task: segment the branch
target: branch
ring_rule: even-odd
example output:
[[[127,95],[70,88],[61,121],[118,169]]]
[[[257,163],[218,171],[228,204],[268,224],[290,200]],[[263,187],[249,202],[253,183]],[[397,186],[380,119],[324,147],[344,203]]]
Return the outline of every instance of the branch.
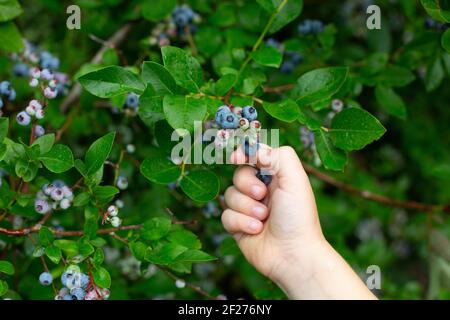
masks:
[[[50,217],[52,212],[48,212],[48,213],[44,215],[42,219],[34,225],[30,227],[14,230],[4,228],[0,228],[0,234],[4,234],[14,236],[22,236],[27,235],[31,233],[37,232],[40,230],[41,226],[45,224],[45,223]]]
[[[112,37],[105,42],[102,47],[95,55],[91,60],[90,63],[95,64],[100,62],[103,54],[107,49],[112,47],[116,47],[126,39],[131,29],[132,23],[127,23],[121,27]],[[71,90],[65,99],[62,103],[60,107],[61,112],[66,112],[69,107],[79,99],[81,92],[81,85],[78,83],[73,86]]]
[[[427,204],[414,201],[410,201],[406,200],[404,201],[390,198],[386,196],[374,193],[367,190],[361,190],[340,181],[303,162],[303,166],[306,172],[315,176],[321,180],[329,184],[342,190],[368,200],[384,204],[392,207],[415,210],[427,212],[431,212],[440,211],[450,213],[450,205]]]

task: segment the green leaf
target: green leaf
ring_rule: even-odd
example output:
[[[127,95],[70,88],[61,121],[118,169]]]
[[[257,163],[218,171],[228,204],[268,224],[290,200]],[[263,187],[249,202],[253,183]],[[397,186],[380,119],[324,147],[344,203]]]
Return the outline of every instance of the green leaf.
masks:
[[[87,192],[82,192],[75,197],[73,201],[73,206],[77,207],[84,206],[90,201],[91,197],[91,195]]]
[[[129,248],[131,252],[136,259],[141,261],[145,260],[145,256],[147,249],[147,245],[140,241],[136,241],[134,242],[130,242],[129,244]]]
[[[91,145],[86,153],[85,158],[85,171],[86,175],[90,176],[96,172],[101,168],[108,157],[112,149],[113,144],[115,137],[115,132],[111,132],[98,139]]]
[[[66,254],[70,256],[74,256],[78,254],[78,247],[77,242],[76,242],[72,240],[60,239],[58,239],[53,242],[54,246],[55,246],[66,252]]]
[[[142,66],[142,77],[145,82],[151,84],[156,94],[161,95],[172,94],[176,92],[176,83],[174,79],[167,69],[163,66],[155,62],[144,62]]]
[[[176,257],[175,261],[178,262],[204,262],[209,261],[216,260],[216,258],[202,251],[193,249],[195,250],[188,250],[182,253]]]
[[[386,131],[382,124],[373,116],[365,110],[357,108],[349,108],[342,111],[335,116],[332,121],[331,127],[329,131],[330,136],[335,146],[348,151],[361,149],[370,143],[380,138]]]
[[[297,99],[297,104],[301,107],[311,104],[315,102],[330,98],[333,95],[341,88],[347,78],[348,72],[348,67],[330,67],[326,68],[316,69],[306,73],[299,78],[296,85],[293,90],[293,94]]]
[[[181,170],[179,166],[175,165],[172,161],[164,157],[158,158],[148,158],[143,161],[140,167],[140,171],[142,175],[151,181],[156,183],[163,184],[167,184],[173,182],[177,180],[181,174]]]
[[[145,222],[142,231],[142,237],[143,239],[152,241],[160,239],[169,233],[169,232],[171,228],[171,220],[167,218],[156,217],[149,220]]]
[[[263,105],[264,110],[273,117],[279,120],[286,122],[292,122],[298,119],[300,115],[300,110],[296,102],[290,98],[286,100],[274,103],[264,102]]]
[[[109,288],[111,285],[111,277],[109,273],[105,268],[101,267],[97,267],[92,270],[92,272],[95,284],[102,288]]]
[[[43,246],[47,246],[53,243],[54,239],[54,236],[50,229],[44,226],[42,226],[39,232],[39,240],[41,245]]]
[[[33,142],[32,146],[37,145],[39,146],[41,155],[48,153],[51,149],[55,141],[55,134],[51,133],[52,134],[47,134],[40,137]]]
[[[445,74],[443,66],[441,60],[439,56],[436,56],[435,59],[431,60],[429,64],[428,65],[426,74],[425,79],[425,84],[427,92],[430,92],[438,88],[439,86],[442,82],[445,76]]]
[[[251,53],[251,57],[252,57],[254,61],[261,65],[266,66],[277,68],[279,67],[282,61],[282,56],[281,52],[277,49],[271,46],[266,45],[262,45],[257,51]]]
[[[188,248],[177,244],[172,243],[168,243],[161,246],[154,250],[150,250],[148,249],[145,256],[145,260],[153,263],[160,264],[168,264],[174,262],[176,258],[184,252],[188,250]]]
[[[450,6],[448,2],[448,0],[421,0],[421,2],[427,13],[434,19],[443,22],[450,22]]]
[[[15,166],[15,171],[16,175],[24,180],[24,182],[29,182],[33,180],[37,174],[38,168],[37,164],[33,161],[21,159],[18,159]]]
[[[49,246],[45,249],[45,253],[47,256],[53,263],[58,264],[59,264],[60,261],[62,257],[62,254],[61,249],[55,246]]]
[[[447,29],[442,35],[441,40],[441,44],[444,49],[449,53],[450,53],[450,29]]]
[[[347,154],[343,151],[336,148],[332,143],[328,134],[322,130],[315,130],[314,134],[317,151],[323,164],[326,169],[338,171],[342,171],[347,163]]]
[[[0,22],[4,22],[9,21],[14,19],[23,13],[23,11],[20,5],[17,0],[0,0]]]
[[[13,275],[15,272],[13,264],[8,261],[6,261],[0,260],[0,273],[3,273],[9,275]]]
[[[70,169],[74,166],[74,160],[73,155],[71,150],[67,145],[58,144],[53,146],[51,150],[45,154],[40,156],[39,159],[49,171],[56,173],[61,173],[66,171]]]
[[[185,129],[191,132],[194,128],[194,122],[203,120],[207,111],[207,107],[204,99],[185,96],[166,95],[163,100],[163,109],[167,122],[175,129]]]
[[[127,93],[131,91],[141,95],[145,89],[145,85],[139,77],[129,70],[118,66],[109,66],[104,68],[88,73],[80,77],[78,80],[83,87],[92,94],[101,98],[109,98]]]
[[[141,119],[147,126],[151,127],[158,121],[164,119],[162,96],[158,95],[153,88],[149,83],[146,89],[139,99],[139,105],[138,114]]]
[[[383,85],[389,87],[402,87],[406,86],[412,82],[415,78],[414,74],[406,68],[398,66],[392,65],[388,65],[383,71],[378,74],[373,78],[374,84]]]
[[[107,203],[111,201],[114,197],[115,195],[119,193],[119,189],[113,186],[96,186],[93,190],[94,195],[97,200],[102,203]]]
[[[6,281],[0,280],[0,296],[1,296],[5,295],[8,291],[9,289],[8,285]]]
[[[177,0],[154,0],[150,1],[142,1],[142,16],[146,19],[152,21],[157,21],[161,20],[167,16],[173,10],[177,3]]]
[[[378,103],[384,110],[390,114],[405,120],[407,116],[407,110],[402,98],[392,89],[381,85],[378,85],[375,89],[375,95]]]
[[[236,74],[234,74],[230,73],[223,76],[216,82],[216,93],[218,96],[222,96],[226,94],[234,85],[236,81]]]
[[[13,22],[4,22],[0,24],[0,49],[2,49],[8,53],[14,52],[18,52],[23,49],[23,42],[22,37],[16,26]]]
[[[0,144],[2,143],[5,138],[6,137],[7,137],[9,125],[9,118],[4,117],[0,117]]]
[[[197,236],[193,233],[187,230],[181,229],[183,230],[177,230],[170,233],[167,237],[167,238],[170,242],[179,244],[184,246],[190,249],[200,249],[201,247],[201,243]]]
[[[272,2],[277,3],[277,7],[279,8],[281,3],[287,1],[283,8],[277,14],[270,28],[269,33],[274,33],[280,30],[286,25],[294,20],[299,16],[302,11],[303,5],[303,0],[272,0]]]
[[[217,177],[213,172],[206,170],[190,171],[181,181],[180,186],[183,191],[192,199],[199,202],[206,202],[211,200],[215,198],[219,191],[219,181]]]
[[[92,263],[93,261],[94,266],[99,266],[103,263],[104,259],[104,253],[102,249],[100,248],[98,248],[95,252],[92,258]]]
[[[169,46],[164,46],[161,50],[165,68],[170,72],[178,85],[192,92],[200,92],[199,88],[203,83],[203,75],[201,67],[199,63],[192,55],[180,48]]]

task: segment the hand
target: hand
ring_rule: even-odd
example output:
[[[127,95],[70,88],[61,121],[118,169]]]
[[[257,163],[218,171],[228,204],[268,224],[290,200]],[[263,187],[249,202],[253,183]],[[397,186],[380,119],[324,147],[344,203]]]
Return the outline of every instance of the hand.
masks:
[[[266,187],[255,175],[258,170],[249,166],[238,167],[233,178],[233,185],[225,191],[225,201],[228,207],[223,213],[222,220],[225,229],[233,235],[247,260],[260,272],[274,281],[292,298],[341,298],[349,296],[342,294],[335,297],[335,292],[324,287],[322,280],[329,281],[326,272],[343,271],[346,277],[337,280],[347,279],[356,282],[356,292],[362,294],[356,297],[374,297],[342,259],[326,241],[321,230],[313,192],[307,176],[295,151],[290,146],[273,149],[265,146],[257,152],[257,167],[269,170],[273,175],[272,182]],[[231,155],[232,162],[236,164],[246,163],[246,157],[240,148]]]

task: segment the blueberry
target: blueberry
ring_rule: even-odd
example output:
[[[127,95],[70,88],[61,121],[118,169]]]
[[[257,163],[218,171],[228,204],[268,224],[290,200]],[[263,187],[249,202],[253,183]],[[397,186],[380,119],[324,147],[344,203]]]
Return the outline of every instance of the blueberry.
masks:
[[[229,107],[227,106],[221,106],[217,111],[215,116],[215,120],[216,124],[220,125],[221,126],[223,121],[224,115],[231,113],[231,111]]]
[[[137,108],[139,104],[139,98],[137,94],[133,93],[129,93],[127,96],[125,105],[130,108]]]
[[[274,39],[274,38],[271,38],[267,39],[266,43],[267,45],[275,48],[279,48],[281,47],[281,43]]]
[[[50,207],[47,201],[43,200],[36,200],[34,205],[36,212],[40,213],[41,214],[46,214],[50,209]]]
[[[63,296],[63,300],[70,301],[68,300],[72,301],[70,300],[75,300],[72,295],[68,294],[67,294]]]
[[[13,89],[12,88],[8,97],[9,102],[10,101],[14,101],[15,100],[17,95],[15,90]]]
[[[66,287],[67,281],[71,276],[72,274],[67,272],[63,272],[61,276],[61,282],[64,287],[65,285]]]
[[[253,157],[255,156],[259,147],[257,143],[253,144],[250,143],[248,139],[245,139],[243,146],[244,152],[246,156]]]
[[[14,65],[13,70],[14,75],[15,75],[19,77],[24,77],[28,76],[29,73],[29,69],[27,65],[23,63],[18,63]]]
[[[81,287],[85,289],[87,288],[90,282],[90,280],[89,276],[83,273],[81,276]]]
[[[2,81],[0,84],[0,94],[2,95],[9,96],[9,95],[11,91],[11,85],[9,81]]]
[[[303,60],[303,58],[299,53],[295,52],[289,52],[288,55],[290,59],[290,61],[296,65],[302,62]]]
[[[270,175],[262,174],[261,170],[259,170],[256,175],[256,177],[266,185],[269,185],[271,183],[272,179],[272,175]]]
[[[233,113],[228,113],[223,116],[223,120],[221,124],[222,128],[227,129],[235,129],[239,127],[239,117]]]
[[[45,129],[40,125],[36,125],[35,128],[35,135],[36,137],[40,137],[44,135],[45,133]]]
[[[48,286],[52,284],[53,280],[53,278],[51,274],[47,272],[43,272],[39,277],[39,280],[42,285]]]
[[[25,126],[29,125],[31,121],[31,118],[25,111],[21,111],[16,117],[16,119],[19,125],[24,126]]]
[[[70,294],[71,294],[73,300],[84,300],[86,293],[82,288],[78,288],[78,287],[70,290]]]
[[[247,106],[242,109],[242,117],[246,118],[247,120],[252,121],[257,119],[257,112],[255,108],[251,106]]]
[[[283,73],[289,74],[292,73],[295,68],[295,64],[291,61],[284,61],[280,67],[280,71]]]
[[[0,109],[3,108],[4,104],[2,99],[0,97]]]
[[[128,182],[127,178],[123,176],[119,176],[117,182],[117,186],[120,190],[124,190],[128,188]]]

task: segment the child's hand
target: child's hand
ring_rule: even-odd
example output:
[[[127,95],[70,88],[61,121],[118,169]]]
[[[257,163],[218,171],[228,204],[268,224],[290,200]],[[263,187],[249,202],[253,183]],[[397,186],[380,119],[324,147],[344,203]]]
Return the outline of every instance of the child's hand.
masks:
[[[233,235],[246,258],[256,269],[280,285],[291,298],[373,298],[373,296],[343,260],[327,243],[322,233],[314,197],[308,178],[295,151],[290,146],[273,149],[264,146],[257,154],[257,166],[272,171],[273,179],[269,186],[265,186],[255,175],[257,170],[249,166],[241,166],[237,168],[233,180],[233,185],[226,190],[225,201],[228,207],[223,213],[222,220],[225,229]],[[322,282],[331,280],[335,286],[344,281],[354,281],[356,287],[351,289],[351,294],[330,288]],[[232,162],[236,164],[245,163],[246,157],[239,148],[232,156]],[[336,279],[322,273],[345,272],[344,276],[336,274],[340,278]]]

